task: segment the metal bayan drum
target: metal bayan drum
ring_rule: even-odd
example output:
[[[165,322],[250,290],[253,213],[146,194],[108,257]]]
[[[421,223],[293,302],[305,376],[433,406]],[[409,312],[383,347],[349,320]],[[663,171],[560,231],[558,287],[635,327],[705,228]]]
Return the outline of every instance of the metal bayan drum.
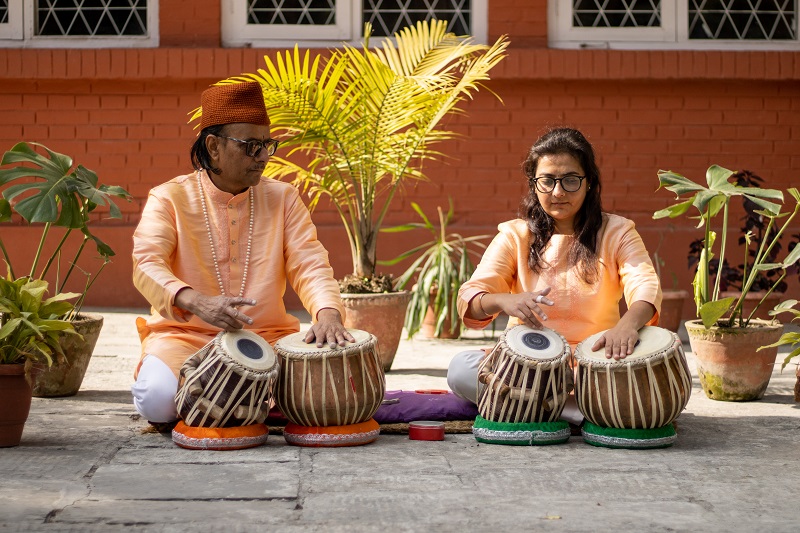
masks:
[[[533,329],[519,324],[505,332],[491,352],[481,363],[477,380],[485,385],[478,398],[478,407],[481,417],[492,422],[526,423],[553,422],[559,419],[573,382],[572,371],[569,367],[570,348],[564,337],[550,329]]]
[[[669,446],[675,440],[676,434],[671,424],[686,406],[690,397],[692,382],[680,340],[675,333],[659,327],[645,326],[639,332],[640,339],[631,355],[619,360],[606,359],[604,349],[592,352],[591,348],[604,332],[592,335],[577,346],[575,356],[577,364],[576,399],[580,410],[588,422],[584,427],[583,434],[588,443],[604,446],[641,448]]]
[[[216,427],[229,427],[263,423],[267,416],[272,395],[272,390],[279,373],[279,364],[272,347],[258,335],[245,329],[233,332],[221,332],[208,344],[188,359],[181,368],[180,374],[182,383],[175,398],[178,411],[187,426]]]
[[[305,333],[295,333],[281,339],[275,344],[275,351],[281,360],[282,374],[277,386],[276,403],[281,412],[293,423],[302,426],[345,426],[369,421],[382,402],[385,391],[385,378],[376,338],[368,332],[352,329],[348,329],[357,341],[344,347],[331,348],[327,346],[319,348],[304,341]]]

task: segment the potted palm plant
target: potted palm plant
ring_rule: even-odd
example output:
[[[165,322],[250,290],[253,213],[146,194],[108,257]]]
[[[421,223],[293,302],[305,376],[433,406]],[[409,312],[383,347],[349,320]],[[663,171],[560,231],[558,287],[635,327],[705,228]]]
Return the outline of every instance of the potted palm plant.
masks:
[[[447,233],[447,227],[454,215],[452,200],[446,215],[437,207],[439,226],[435,227],[416,202],[410,205],[422,221],[384,229],[383,232],[401,232],[416,229],[426,229],[431,233],[432,239],[405,252],[391,261],[380,261],[379,264],[394,265],[410,257],[416,256],[411,265],[396,281],[397,289],[403,289],[414,279],[416,283],[411,290],[412,298],[405,317],[405,327],[409,339],[421,331],[425,337],[458,338],[462,329],[456,306],[459,290],[462,284],[469,280],[475,269],[471,254],[479,260],[481,253],[470,248],[470,244],[485,249],[485,244],[479,242],[489,236],[485,235],[467,237],[454,233]]]
[[[698,184],[683,176],[670,171],[658,171],[660,186],[674,192],[681,201],[654,214],[655,219],[680,216],[695,208],[699,213],[699,226],[704,232],[696,273],[693,284],[698,320],[686,321],[686,328],[698,364],[698,372],[703,389],[709,398],[719,400],[752,400],[761,398],[769,382],[777,352],[775,347],[759,351],[759,347],[773,344],[781,337],[782,326],[779,322],[755,319],[754,315],[786,275],[786,271],[800,259],[800,246],[796,247],[780,262],[770,258],[776,243],[800,210],[800,192],[792,187],[787,191],[796,202],[790,213],[782,213],[783,193],[777,190],[741,186],[731,181],[734,172],[713,164],[706,173],[706,185]],[[757,252],[743,273],[743,281],[738,296],[723,297],[720,290],[721,276],[712,274],[711,261],[718,256],[717,264],[724,265],[725,260],[730,202],[735,197],[745,197],[759,207],[758,212],[768,220],[763,237],[757,242],[751,231],[744,234],[745,241],[756,246]],[[759,274],[771,270],[781,270],[780,274],[749,313],[743,313],[744,303]],[[713,224],[721,214],[722,221],[712,229]],[[777,226],[777,232],[770,231]]]
[[[31,404],[32,390],[26,378],[26,362],[51,364],[55,355],[63,355],[60,339],[64,336],[77,336],[71,322],[61,318],[73,310],[73,304],[67,300],[79,297],[78,293],[62,293],[45,299],[49,283],[42,280],[32,280],[26,277],[14,279],[9,272],[5,278],[0,278],[0,447],[15,446],[19,444]]]
[[[3,189],[0,201],[0,222],[16,222],[14,214],[29,224],[41,224],[42,229],[35,257],[25,271],[24,279],[35,280],[54,279],[53,288],[57,296],[63,293],[72,275],[77,272],[86,277],[75,305],[64,311],[60,318],[69,321],[80,335],[61,335],[62,349],[55,352],[60,356],[52,366],[35,368],[33,374],[33,395],[38,396],[73,396],[79,389],[102,326],[102,314],[80,312],[85,296],[114,253],[112,249],[89,230],[90,214],[99,206],[107,205],[111,218],[121,218],[121,214],[111,197],[129,199],[130,195],[119,186],[98,185],[98,177],[94,172],[80,165],[74,168],[72,157],[53,151],[41,144],[20,142],[4,153],[0,165],[17,165],[10,168],[0,169],[0,185]],[[93,275],[78,263],[89,242],[93,243],[103,262]],[[0,248],[11,278],[15,278],[14,262],[0,237]],[[71,237],[80,242],[74,255],[63,259]],[[57,242],[48,258],[44,252],[49,242]]]
[[[255,81],[261,84],[274,132],[288,150],[286,155],[272,157],[265,170],[265,176],[290,179],[309,196],[312,210],[323,197],[328,197],[340,218],[350,244],[353,273],[340,283],[347,312],[346,326],[371,331],[379,340],[386,370],[390,367],[401,335],[403,319],[410,295],[407,291],[393,294],[391,280],[376,276],[378,234],[392,202],[410,181],[425,180],[422,163],[443,156],[433,148],[436,143],[457,137],[454,132],[437,128],[442,119],[483,86],[491,69],[504,58],[508,40],[503,36],[490,46],[474,43],[472,37],[459,37],[446,31],[447,21],[430,20],[401,30],[391,39],[386,39],[379,48],[370,49],[371,26],[367,24],[362,48],[346,45],[319,55],[294,49],[277,54],[274,62],[265,56],[266,68],[218,82],[222,84]],[[201,116],[198,108],[192,118]],[[306,158],[302,164],[295,159]]]

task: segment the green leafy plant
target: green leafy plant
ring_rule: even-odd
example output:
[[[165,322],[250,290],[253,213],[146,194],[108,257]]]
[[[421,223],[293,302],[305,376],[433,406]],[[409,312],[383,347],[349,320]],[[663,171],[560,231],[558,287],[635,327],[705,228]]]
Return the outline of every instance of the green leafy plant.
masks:
[[[0,201],[0,222],[12,221],[14,211],[29,224],[44,223],[36,254],[30,266],[27,276],[30,280],[43,279],[54,265],[57,270],[55,285],[56,293],[61,293],[75,268],[82,270],[87,278],[84,288],[75,306],[70,309],[68,318],[73,319],[79,312],[88,291],[115,252],[89,230],[90,213],[99,206],[108,205],[111,218],[121,218],[121,213],[111,197],[130,199],[130,195],[119,186],[98,185],[98,175],[79,164],[73,171],[73,161],[71,157],[53,151],[41,144],[20,142],[4,153],[0,165],[20,164],[11,168],[0,169],[0,187],[4,187]],[[88,241],[93,241],[103,262],[94,276],[78,267],[78,261]],[[62,249],[74,230],[80,231],[82,241],[74,256],[68,263],[66,274],[61,278]],[[65,229],[55,249],[39,271],[43,250],[54,225]],[[12,278],[16,277],[8,250],[0,237],[0,248]],[[46,152],[46,156],[37,152],[35,146]]]
[[[746,327],[760,306],[783,280],[789,268],[800,259],[800,246],[796,246],[781,262],[775,262],[771,255],[783,233],[800,210],[800,192],[794,188],[786,190],[796,203],[789,213],[781,213],[784,196],[780,190],[745,187],[729,181],[734,172],[713,164],[706,172],[706,186],[697,183],[679,174],[669,171],[659,171],[659,188],[665,188],[675,193],[679,199],[687,194],[687,199],[654,213],[653,218],[677,217],[686,213],[693,207],[699,212],[697,228],[703,228],[704,232],[697,269],[693,284],[697,314],[706,328],[719,324],[726,327]],[[743,278],[740,297],[720,298],[721,275],[712,276],[711,262],[718,255],[717,264],[725,264],[725,260],[730,202],[734,197],[743,197],[759,207],[756,212],[768,220],[766,228],[759,242],[750,231],[745,233],[745,252]],[[761,300],[747,317],[743,316],[742,309],[746,296],[762,272],[780,269],[781,275],[774,280]],[[723,217],[718,232],[711,227],[718,214]],[[749,249],[751,243],[758,249],[754,257],[749,258]],[[779,228],[775,233],[773,227]]]
[[[346,45],[323,54],[301,53],[298,48],[276,56],[275,63],[265,56],[266,68],[219,82],[223,84],[253,81],[261,83],[272,126],[289,153],[272,157],[265,170],[265,175],[277,178],[291,177],[295,185],[310,195],[312,209],[323,196],[329,197],[345,228],[350,245],[354,277],[369,278],[375,274],[377,237],[391,203],[404,184],[410,181],[427,179],[422,169],[423,162],[444,157],[432,148],[434,144],[457,137],[457,133],[436,127],[447,114],[462,112],[457,106],[483,86],[491,69],[504,58],[508,42],[503,36],[490,46],[474,43],[471,37],[459,37],[446,31],[447,21],[430,20],[401,30],[379,48],[369,49],[371,26],[367,23],[362,49]],[[309,164],[292,162],[295,154],[304,154],[309,160]],[[196,109],[192,119],[200,118],[201,110]]]
[[[486,245],[480,242],[488,237],[487,235],[464,237],[456,233],[447,234],[447,227],[454,215],[452,200],[446,216],[438,206],[439,227],[434,226],[418,205],[412,202],[411,206],[422,221],[383,229],[384,232],[401,232],[416,229],[426,229],[432,234],[432,240],[408,250],[393,260],[378,262],[384,265],[393,265],[413,256],[418,256],[404,273],[396,280],[397,289],[403,289],[415,278],[416,283],[411,290],[412,297],[406,313],[405,325],[409,339],[413,337],[420,329],[429,307],[431,307],[436,318],[435,335],[440,336],[448,319],[453,332],[460,335],[461,325],[456,306],[459,289],[471,276],[475,269],[470,253],[479,259],[481,253],[474,249],[470,249],[470,245],[485,249]]]
[[[58,339],[61,332],[77,335],[70,321],[58,318],[69,314],[74,305],[68,300],[81,296],[77,293],[64,293],[45,299],[49,284],[42,280],[31,280],[27,277],[13,279],[9,273],[6,278],[0,278],[0,364],[17,364],[29,360],[33,362],[45,360],[48,365],[52,364],[54,354],[64,356]]]
[[[760,347],[759,351],[763,349],[785,345],[790,345],[793,349],[785,358],[781,366],[781,371],[789,364],[792,359],[800,355],[800,332],[785,332],[777,342],[769,345]],[[800,319],[800,311],[792,308],[798,303],[798,300],[791,299],[783,302],[768,313],[773,316],[784,313],[790,313],[794,315],[792,322]]]

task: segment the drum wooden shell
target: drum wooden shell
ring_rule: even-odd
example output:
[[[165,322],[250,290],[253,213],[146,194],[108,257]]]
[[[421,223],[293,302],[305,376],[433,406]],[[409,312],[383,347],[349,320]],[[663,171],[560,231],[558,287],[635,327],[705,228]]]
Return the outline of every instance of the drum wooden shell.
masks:
[[[658,327],[646,326],[640,330],[640,343],[629,357],[617,361],[605,358],[604,351],[591,352],[591,347],[603,332],[594,335],[579,344],[574,352],[577,365],[575,393],[579,409],[587,420],[598,426],[631,429],[649,429],[662,427],[672,422],[686,406],[691,395],[692,381],[681,342],[675,333]]]
[[[214,339],[185,362],[180,371],[181,383],[175,398],[178,413],[188,426],[201,427],[232,427],[263,423],[268,414],[274,386],[280,369],[277,357],[269,344],[256,334],[245,330],[234,332],[220,332]],[[244,353],[237,350],[237,345],[246,349]]]
[[[333,349],[328,347],[318,348],[313,344],[307,344],[303,341],[304,333],[290,335],[276,342],[275,349],[281,363],[281,376],[276,387],[276,403],[281,412],[293,423],[304,426],[334,426],[356,424],[368,421],[379,407],[384,397],[385,389],[385,377],[376,338],[367,332],[351,329],[350,333],[356,338],[357,342]]]
[[[482,417],[493,422],[504,422],[521,423],[558,421],[567,397],[572,389],[573,375],[568,363],[571,352],[568,344],[562,336],[550,329],[536,330],[520,325],[503,333],[495,346],[479,367],[479,382],[484,384],[478,399],[478,408]],[[548,344],[547,349],[543,351],[521,345],[513,340],[527,337],[532,336]]]

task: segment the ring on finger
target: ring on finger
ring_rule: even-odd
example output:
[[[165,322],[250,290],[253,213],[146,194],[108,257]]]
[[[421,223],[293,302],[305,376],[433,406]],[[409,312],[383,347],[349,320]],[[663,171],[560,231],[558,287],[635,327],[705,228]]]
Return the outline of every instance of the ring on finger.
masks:
[[[540,294],[535,298],[535,302],[538,303],[542,303],[543,296]]]

